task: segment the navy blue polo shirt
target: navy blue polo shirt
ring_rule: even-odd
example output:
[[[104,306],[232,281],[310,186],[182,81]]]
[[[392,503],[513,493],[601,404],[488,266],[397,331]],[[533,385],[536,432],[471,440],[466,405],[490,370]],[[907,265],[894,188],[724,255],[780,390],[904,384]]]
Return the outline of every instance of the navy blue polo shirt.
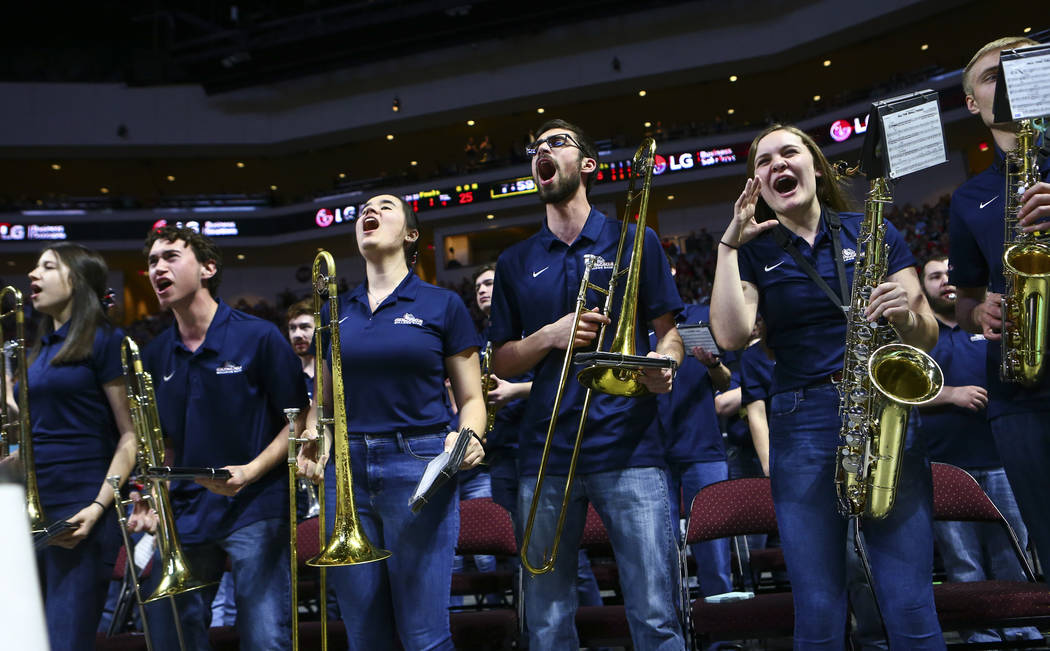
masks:
[[[506,250],[499,258],[494,281],[490,332],[494,347],[526,336],[574,311],[583,271],[585,253],[601,256],[589,279],[598,286],[608,286],[621,227],[619,222],[592,208],[582,231],[571,245],[564,244],[550,231],[545,218],[538,233]],[[585,473],[629,467],[663,466],[662,442],[649,426],[655,415],[656,397],[624,398],[595,392],[592,398],[578,468]],[[649,350],[647,323],[656,317],[681,310],[682,304],[657,235],[650,229],[645,233],[639,287],[636,333],[636,354],[645,355]],[[550,419],[565,351],[554,348],[534,369],[534,382],[520,431],[521,474],[536,474]],[[586,389],[574,377],[574,368],[562,401],[548,468],[554,474],[566,475]],[[607,328],[605,350],[612,339],[619,314],[625,282],[620,282],[613,303],[612,324]],[[587,295],[587,307],[604,305],[604,296],[590,289]],[[633,238],[634,224],[629,226],[629,235]],[[628,241],[625,256],[631,253]]]
[[[996,147],[995,161],[989,168],[971,178],[953,193],[950,208],[950,275],[952,283],[959,287],[988,287],[991,292],[1002,293],[1005,286],[1002,261],[1004,247],[1005,181],[1003,152]],[[1039,385],[1031,388],[1000,381],[1001,342],[993,342],[987,347],[986,366],[989,395],[988,418],[1012,413],[1050,410],[1050,373],[1045,373]],[[1050,168],[1050,161],[1044,161],[1041,176],[1046,181]]]
[[[339,318],[342,371],[349,432],[353,434],[431,433],[446,428],[451,420],[444,380],[447,375],[444,359],[480,345],[479,335],[462,299],[452,291],[426,283],[410,272],[372,314],[368,301],[366,283],[361,284],[345,297],[340,297]],[[328,336],[322,336],[322,344],[326,360],[331,360],[331,344]],[[322,322],[328,323],[328,308],[322,310]]]
[[[39,353],[27,368],[30,421],[39,493],[44,507],[92,502],[103,484],[120,436],[104,388],[104,384],[122,376],[120,348],[124,334],[120,329],[103,326],[96,329],[91,357],[83,361],[53,365],[51,361],[65,343],[70,327],[69,321],[56,331],[42,337]]]
[[[921,429],[926,441],[928,455],[931,461],[948,463],[969,469],[1002,467],[986,414],[979,412],[972,412],[954,405],[921,408]],[[945,386],[986,386],[985,361],[988,344],[983,335],[972,335],[958,326],[950,327],[939,321],[939,341],[930,353],[943,371]]]
[[[174,450],[175,466],[214,467],[246,464],[259,455],[287,423],[283,408],[307,408],[308,402],[301,364],[279,329],[271,323],[231,308],[221,299],[201,346],[191,353],[182,342],[176,323],[156,337],[143,352],[144,366],[152,375],[162,429]],[[182,543],[191,544],[218,540],[242,527],[267,518],[287,517],[287,468],[281,463],[232,498],[218,495],[191,481],[171,482],[171,498]]]
[[[743,351],[740,355],[740,384],[742,391],[742,405],[746,406],[758,400],[767,401],[767,411],[768,409],[768,400],[771,395],[772,384],[775,362],[769,358],[760,343],[755,343]]]
[[[687,350],[682,365],[678,368],[671,393],[657,395],[657,416],[651,426],[659,431],[665,447],[665,458],[668,463],[677,464],[726,460],[725,448],[714,403],[714,390],[707,368]],[[709,307],[704,305],[687,304],[676,318],[678,324],[693,324],[710,322]],[[654,333],[650,333],[650,346],[655,348],[657,341]]]
[[[727,444],[741,448],[753,448],[750,432],[746,418],[742,418],[738,409],[737,411],[724,418],[724,427]],[[741,351],[723,351],[722,361],[731,371],[730,385],[726,393],[742,387],[741,382]]]
[[[527,401],[527,397],[507,402],[503,407],[496,412],[492,431],[488,433],[486,446],[489,452],[504,449],[518,450],[518,431],[521,427],[520,422],[524,414]],[[527,373],[504,380],[515,383],[528,382],[532,380],[532,372]],[[489,340],[489,329],[487,326],[482,335],[483,339]]]
[[[773,379],[773,393],[798,389],[823,380],[830,374],[842,370],[846,333],[846,322],[843,312],[776,241],[772,232],[766,232],[740,247],[738,259],[741,280],[757,285],[759,292],[759,310],[767,326],[767,344],[777,359]],[[832,250],[833,236],[822,211],[819,230],[812,248],[803,238],[789,232],[792,242],[834,291],[838,292],[839,284]],[[841,213],[841,240],[847,281],[851,288],[858,248],[857,237],[863,215],[856,213]],[[894,226],[886,221],[885,241],[888,247],[886,277],[916,264],[906,242]]]

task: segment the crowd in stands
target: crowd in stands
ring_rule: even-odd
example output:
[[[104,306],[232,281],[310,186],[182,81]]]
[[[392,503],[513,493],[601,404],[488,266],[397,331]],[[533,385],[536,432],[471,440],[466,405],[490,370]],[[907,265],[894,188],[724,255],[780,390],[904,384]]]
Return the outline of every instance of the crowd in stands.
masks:
[[[715,236],[703,228],[675,241],[665,237],[662,244],[676,270],[676,283],[686,303],[705,303],[710,295],[716,264]],[[907,204],[901,206],[893,205],[885,215],[903,234],[917,260],[923,261],[935,255],[946,255],[948,250],[949,196],[945,195],[934,204],[917,207]],[[272,322],[284,329],[284,314],[289,305],[305,297],[287,289],[278,296],[275,306],[264,299],[252,304],[243,299],[235,301],[233,307]],[[143,345],[171,324],[171,313],[149,314],[126,327],[127,332]],[[440,284],[460,294],[480,329],[484,319],[482,314],[476,307],[472,279],[468,276],[456,283],[444,282]],[[343,280],[340,292],[349,291],[349,287]]]

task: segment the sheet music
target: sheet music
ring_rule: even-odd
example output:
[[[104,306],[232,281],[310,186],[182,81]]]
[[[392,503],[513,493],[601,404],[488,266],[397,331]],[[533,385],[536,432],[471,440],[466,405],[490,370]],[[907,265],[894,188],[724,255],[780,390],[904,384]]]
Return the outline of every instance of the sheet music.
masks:
[[[932,100],[916,106],[884,115],[882,121],[886,139],[890,178],[897,178],[947,161],[937,100]]]
[[[426,466],[424,473],[418,483],[409,503],[410,505],[425,495],[427,491],[434,483],[442,473],[442,471],[448,463],[451,456],[450,451],[443,451],[432,459]]]
[[[1002,63],[1012,120],[1017,120],[1042,117],[1050,114],[1050,51],[1043,53],[1003,60]]]

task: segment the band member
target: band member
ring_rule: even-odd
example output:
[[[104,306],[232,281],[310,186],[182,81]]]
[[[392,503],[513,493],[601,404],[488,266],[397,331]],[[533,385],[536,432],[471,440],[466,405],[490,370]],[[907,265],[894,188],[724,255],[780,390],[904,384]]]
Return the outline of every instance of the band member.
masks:
[[[657,396],[657,416],[649,427],[657,429],[664,444],[669,473],[670,504],[672,519],[676,522],[680,513],[689,513],[694,495],[707,485],[728,479],[729,473],[725,445],[715,408],[715,392],[730,389],[731,372],[715,353],[697,345],[691,349],[676,373],[673,392]],[[694,544],[691,550],[696,561],[698,582],[701,593],[706,596],[728,593],[733,589],[730,573],[730,542],[728,538]],[[696,324],[709,322],[709,306],[688,303],[675,319],[680,324]],[[656,348],[655,333],[650,333],[650,345]]]
[[[971,334],[961,329],[955,319],[956,287],[950,283],[947,257],[943,256],[928,260],[923,268],[923,288],[939,324],[939,341],[930,353],[944,373],[944,385],[940,395],[922,409],[921,432],[926,443],[930,460],[952,464],[963,468],[975,478],[1013,528],[1022,547],[1027,547],[1027,532],[1001,462],[986,416],[988,400],[986,368],[987,342],[982,334]],[[936,539],[949,581],[978,581],[994,579],[1024,581],[1025,577],[1011,544],[1001,528],[993,524],[957,521],[939,521],[934,523]],[[995,630],[971,630],[963,634],[967,643],[994,642],[1017,639],[1043,639],[1037,629],[1030,627]]]
[[[100,254],[76,244],[63,243],[44,249],[29,276],[31,301],[35,310],[43,314],[38,338],[27,360],[28,395],[37,485],[42,506],[48,520],[62,519],[74,525],[37,554],[51,649],[92,649],[120,542],[114,509],[114,493],[105,478],[114,474],[126,479],[135,462],[136,439],[128,408],[120,354],[123,332],[111,324],[105,314],[113,299],[106,287],[107,267]]]
[[[357,512],[365,534],[372,543],[392,552],[385,561],[327,569],[329,580],[335,587],[351,649],[396,649],[398,640],[405,649],[453,649],[447,610],[455,545],[460,531],[456,482],[446,483],[416,515],[408,504],[429,460],[454,445],[460,433],[450,430],[451,415],[443,397],[445,376],[450,378],[461,425],[478,433],[470,441],[463,467],[475,467],[484,456],[481,440],[485,425],[476,330],[463,301],[454,292],[425,283],[412,272],[420,229],[416,215],[400,197],[381,194],[366,201],[354,226],[358,247],[366,263],[366,281],[340,300],[339,314],[331,317],[339,322],[341,351],[332,351],[326,336],[319,343],[329,377],[331,354],[341,354],[348,423],[349,445]],[[336,479],[333,466],[311,461],[312,450],[305,450],[300,460],[302,473],[315,479],[325,472],[327,534],[334,528]],[[333,387],[327,376],[323,386]]]
[[[287,424],[283,408],[308,406],[301,364],[275,325],[233,309],[216,296],[222,273],[221,253],[210,239],[190,229],[167,226],[150,232],[145,245],[149,277],[161,308],[173,310],[176,322],[152,341],[143,352],[143,363],[153,378],[161,426],[170,449],[167,455],[175,466],[224,467],[233,475],[228,479],[171,482],[171,502],[176,515],[176,529],[192,573],[203,581],[219,581],[228,556],[234,581],[238,632],[243,648],[285,649],[291,647],[288,509],[286,484]],[[187,647],[207,650],[208,609],[217,588],[213,586],[176,597]],[[168,602],[151,603],[147,611],[155,648],[178,647],[178,637]],[[149,516],[140,509],[131,520],[135,530],[150,526]],[[150,583],[160,579],[160,565],[155,561]]]
[[[759,310],[766,325],[768,347],[775,353],[774,385],[770,408],[771,480],[781,539],[795,602],[795,648],[843,648],[846,628],[846,553],[847,519],[839,515],[834,477],[840,426],[839,397],[831,378],[841,371],[847,332],[841,305],[849,302],[849,294],[833,301],[782,246],[793,246],[830,288],[851,284],[861,215],[845,212],[847,205],[833,169],[811,138],[797,128],[773,125],[753,140],[748,159],[748,181],[734,207],[733,218],[721,239],[710,313],[719,346],[736,350],[747,345]],[[930,473],[920,446],[909,434],[894,508],[884,520],[864,520],[863,529],[891,648],[944,648],[944,642],[935,612],[930,576],[933,554]],[[910,251],[898,231],[887,223],[885,239],[889,249],[886,280],[873,290],[865,316],[870,320],[886,319],[906,343],[928,350],[936,343],[936,323],[923,296]],[[834,250],[840,248],[847,278],[838,278]]]
[[[493,367],[497,376],[512,377],[533,370],[534,381],[519,433],[519,514],[525,519],[532,501],[541,454],[558,385],[565,347],[592,347],[600,325],[619,317],[623,284],[610,317],[591,310],[582,314],[575,340],[569,341],[585,253],[601,256],[590,278],[596,285],[608,284],[621,225],[590,206],[587,194],[598,169],[597,147],[579,128],[559,119],[542,125],[539,138],[528,148],[533,176],[546,209],[539,233],[505,250],[498,260],[492,303],[491,338],[496,349]],[[676,615],[677,561],[668,498],[652,487],[665,485],[662,441],[648,428],[655,416],[656,397],[621,398],[595,392],[592,398],[559,553],[553,571],[525,579],[525,601],[531,649],[576,648],[574,582],[578,566],[574,551],[579,546],[589,502],[594,505],[609,532],[619,571],[632,638],[637,648],[684,648],[681,626]],[[650,230],[645,236],[640,275],[637,351],[650,351],[645,322],[652,321],[658,344],[649,356],[669,356],[680,363],[684,352],[673,319],[682,306],[657,235]],[[566,382],[546,478],[532,532],[531,564],[541,565],[541,556],[553,540],[585,390],[580,383],[571,378]],[[673,374],[665,369],[648,371],[639,379],[652,393],[669,393]],[[590,304],[600,304],[595,292],[590,292]]]
[[[959,187],[952,197],[950,210],[951,264],[951,281],[959,289],[955,308],[958,324],[967,332],[984,335],[989,342],[987,346],[988,417],[1000,456],[1043,567],[1050,568],[1050,505],[1044,497],[1050,486],[1046,469],[1050,463],[1050,373],[1044,373],[1038,385],[1032,388],[1002,381],[999,376],[1002,320],[1001,301],[1005,285],[1002,260],[1004,245],[1005,181],[1004,152],[1017,148],[1017,140],[1013,124],[994,122],[993,107],[1000,52],[1004,49],[1035,45],[1033,40],[1017,37],[1007,37],[986,44],[974,56],[964,70],[963,85],[968,109],[988,126],[995,144],[995,159],[991,166]],[[1019,227],[1026,231],[1047,229],[1044,223],[1050,215],[1050,185],[1046,181],[1050,166],[1044,156],[1041,162],[1040,177],[1042,181],[1027,189],[1020,200]]]
[[[289,307],[286,316],[289,341],[301,363],[308,394],[312,397],[314,384],[315,360],[313,344],[314,321],[312,300],[302,300]]]

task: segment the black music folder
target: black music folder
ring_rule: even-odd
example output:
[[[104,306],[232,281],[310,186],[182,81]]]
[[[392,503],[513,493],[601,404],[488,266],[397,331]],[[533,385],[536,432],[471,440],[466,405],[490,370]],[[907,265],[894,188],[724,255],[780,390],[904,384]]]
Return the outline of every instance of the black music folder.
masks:
[[[460,466],[463,462],[470,440],[476,434],[469,428],[463,428],[460,433],[452,450],[444,451],[433,458],[428,464],[409,501],[409,505],[413,513],[418,513],[438,490],[459,471]]]
[[[78,526],[71,522],[63,520],[59,520],[50,524],[43,529],[33,532],[34,549],[40,550],[47,546],[52,539],[68,531],[76,529]]]
[[[207,479],[224,480],[231,478],[231,472],[224,468],[196,467],[184,467],[152,466],[147,468],[145,475],[146,479],[157,479],[166,481]]]

